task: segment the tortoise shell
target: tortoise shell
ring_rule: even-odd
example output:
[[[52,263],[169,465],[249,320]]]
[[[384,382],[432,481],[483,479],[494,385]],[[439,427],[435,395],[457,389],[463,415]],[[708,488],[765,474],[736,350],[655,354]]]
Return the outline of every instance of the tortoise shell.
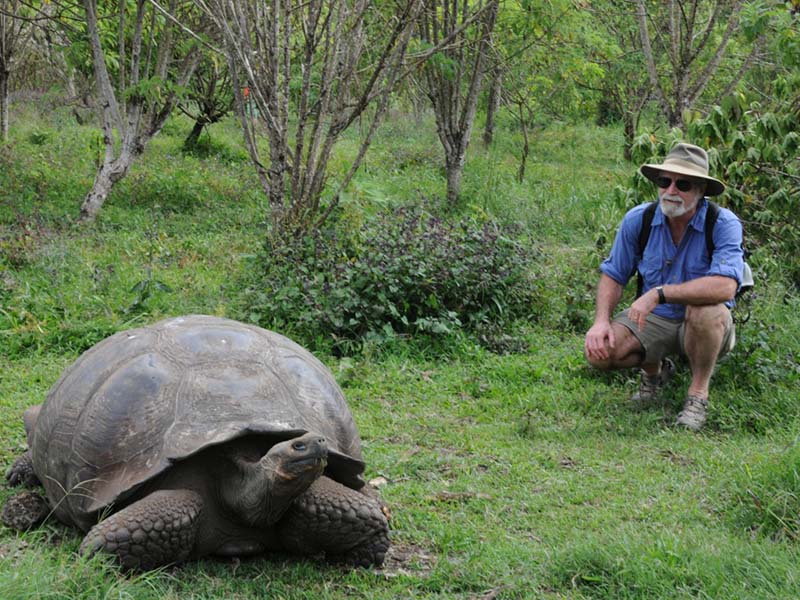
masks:
[[[310,431],[325,436],[330,450],[326,475],[356,490],[364,485],[360,438],[351,413],[330,371],[306,350],[282,335],[258,327],[213,316],[193,315],[164,320],[150,326],[120,332],[91,347],[72,364],[50,390],[30,436],[34,466],[58,519],[86,530],[96,522],[98,510],[132,495],[141,485],[172,467],[178,469],[181,460],[202,450],[249,434],[272,436],[276,442]]]

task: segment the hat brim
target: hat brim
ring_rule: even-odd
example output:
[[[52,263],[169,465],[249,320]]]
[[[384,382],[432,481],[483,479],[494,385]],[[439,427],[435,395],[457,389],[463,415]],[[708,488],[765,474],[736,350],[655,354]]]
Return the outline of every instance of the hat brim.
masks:
[[[698,173],[692,169],[684,168],[679,165],[671,164],[667,165],[661,164],[645,164],[640,167],[640,173],[649,180],[655,183],[661,172],[664,171],[684,175],[697,179],[703,180],[707,183],[705,194],[707,196],[716,196],[722,194],[725,189],[725,185],[720,181],[712,177],[706,176]]]

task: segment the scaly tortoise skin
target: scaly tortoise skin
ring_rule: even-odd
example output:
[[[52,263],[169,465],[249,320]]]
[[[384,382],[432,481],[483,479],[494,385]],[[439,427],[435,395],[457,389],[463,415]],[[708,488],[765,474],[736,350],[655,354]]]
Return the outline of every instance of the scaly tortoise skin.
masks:
[[[10,484],[42,482],[51,512],[59,521],[88,532],[80,548],[83,553],[105,551],[117,556],[124,568],[147,569],[209,555],[238,556],[274,551],[326,556],[328,560],[362,566],[381,565],[389,546],[388,527],[382,502],[364,480],[360,437],[345,399],[329,370],[309,352],[279,334],[228,319],[197,315],[166,319],[151,326],[117,333],[82,354],[51,389],[44,404],[25,411],[29,449],[6,473]]]

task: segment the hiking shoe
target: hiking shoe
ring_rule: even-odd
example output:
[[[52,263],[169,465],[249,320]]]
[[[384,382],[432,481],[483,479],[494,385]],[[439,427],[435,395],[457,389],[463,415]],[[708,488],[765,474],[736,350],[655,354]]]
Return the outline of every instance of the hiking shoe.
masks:
[[[702,428],[706,421],[706,412],[708,403],[705,399],[692,395],[688,395],[683,409],[679,414],[676,421],[677,425],[683,426],[690,430],[697,431]]]
[[[631,396],[629,403],[632,409],[636,410],[640,410],[657,405],[660,400],[663,388],[675,372],[675,366],[671,359],[664,358],[661,363],[661,368],[658,374],[650,376],[642,370],[639,390]]]

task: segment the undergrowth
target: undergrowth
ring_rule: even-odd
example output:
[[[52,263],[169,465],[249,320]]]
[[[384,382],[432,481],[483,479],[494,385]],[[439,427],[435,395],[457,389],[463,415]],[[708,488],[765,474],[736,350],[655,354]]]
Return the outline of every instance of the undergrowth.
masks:
[[[255,275],[245,309],[249,319],[265,327],[288,332],[313,345],[316,340],[332,340],[335,352],[351,354],[366,340],[381,342],[400,336],[448,336],[465,331],[492,345],[509,334],[505,329],[520,319],[529,319],[535,302],[532,269],[537,253],[515,229],[491,219],[465,217],[457,221],[442,219],[412,206],[378,213],[354,229],[343,219],[333,226],[292,241],[268,244],[254,266]]]

